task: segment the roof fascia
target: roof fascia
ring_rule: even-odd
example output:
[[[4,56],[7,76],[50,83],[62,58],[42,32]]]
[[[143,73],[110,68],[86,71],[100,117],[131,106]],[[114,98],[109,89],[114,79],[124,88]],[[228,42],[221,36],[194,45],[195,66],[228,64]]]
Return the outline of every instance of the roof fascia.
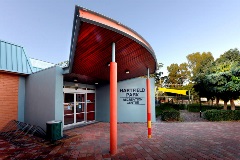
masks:
[[[70,49],[69,62],[69,73],[72,72],[72,68],[74,60],[74,58],[76,47],[78,37],[80,28],[80,22],[79,11],[79,7],[77,6],[75,6],[75,10],[73,22],[72,34],[71,43]]]

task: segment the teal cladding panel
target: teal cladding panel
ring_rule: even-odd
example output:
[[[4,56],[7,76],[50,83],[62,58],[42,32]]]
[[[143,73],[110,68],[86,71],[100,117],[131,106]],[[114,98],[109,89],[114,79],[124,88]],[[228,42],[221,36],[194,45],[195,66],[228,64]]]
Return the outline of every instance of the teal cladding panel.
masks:
[[[1,43],[0,41],[0,54],[1,52],[0,57],[0,66],[2,70],[5,70],[7,68],[6,63],[7,65],[7,60],[6,47],[6,43]]]
[[[31,74],[32,72],[32,66],[30,61],[26,55],[23,48],[20,46],[15,45],[7,42],[3,41],[0,40],[0,70],[11,72],[13,72],[23,74]]]

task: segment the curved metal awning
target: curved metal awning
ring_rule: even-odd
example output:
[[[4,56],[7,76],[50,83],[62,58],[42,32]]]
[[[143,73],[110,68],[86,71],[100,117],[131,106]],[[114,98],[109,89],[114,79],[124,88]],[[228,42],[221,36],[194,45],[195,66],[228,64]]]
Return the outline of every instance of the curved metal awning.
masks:
[[[116,61],[118,65],[118,70],[117,77],[118,81],[120,81],[137,77],[142,76],[147,74],[147,69],[149,67],[150,73],[154,73],[156,69],[157,61],[153,50],[146,40],[137,33],[131,29],[123,25],[116,21],[92,11],[86,9],[78,6],[76,6],[75,10],[75,14],[73,24],[72,40],[71,45],[71,50],[69,62],[69,74],[64,75],[64,81],[72,81],[77,78],[79,82],[84,83],[90,84],[99,83],[109,83],[109,75],[110,67],[107,65],[110,63],[112,54],[112,43],[114,42],[116,45]],[[126,71],[130,71],[127,75]]]

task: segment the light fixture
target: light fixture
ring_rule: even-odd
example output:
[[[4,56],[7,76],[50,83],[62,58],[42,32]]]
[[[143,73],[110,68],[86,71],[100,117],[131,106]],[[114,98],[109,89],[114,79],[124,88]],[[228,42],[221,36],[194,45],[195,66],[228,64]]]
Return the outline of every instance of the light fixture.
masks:
[[[76,86],[74,87],[76,91],[78,88],[78,84],[77,83],[73,84]]]
[[[78,82],[78,78],[76,77],[74,77],[73,80],[74,82]]]
[[[99,82],[94,83],[97,85],[98,83]]]
[[[128,70],[126,70],[125,73],[128,74],[131,72]]]

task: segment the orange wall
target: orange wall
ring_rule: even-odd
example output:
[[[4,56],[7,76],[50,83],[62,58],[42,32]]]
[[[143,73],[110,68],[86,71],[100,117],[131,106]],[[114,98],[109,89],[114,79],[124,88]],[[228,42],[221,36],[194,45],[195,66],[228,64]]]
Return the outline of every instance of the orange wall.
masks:
[[[17,120],[18,116],[18,92],[19,80],[19,76],[14,74],[8,73],[1,73],[0,71],[0,131],[9,121],[13,120]]]

